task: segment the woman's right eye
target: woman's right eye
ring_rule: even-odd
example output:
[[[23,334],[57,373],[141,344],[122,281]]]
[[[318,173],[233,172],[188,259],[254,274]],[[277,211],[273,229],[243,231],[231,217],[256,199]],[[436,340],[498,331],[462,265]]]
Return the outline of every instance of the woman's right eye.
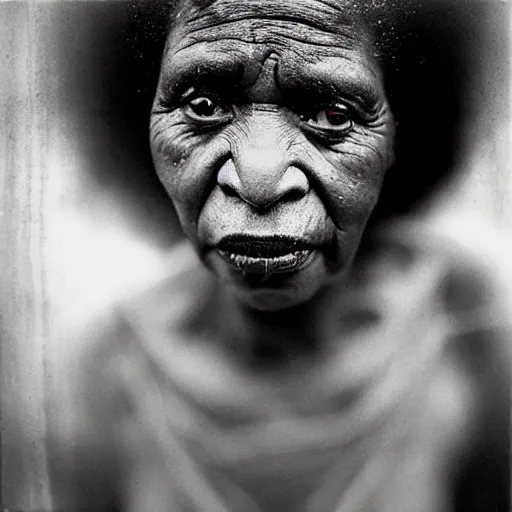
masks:
[[[210,125],[225,122],[231,118],[232,114],[232,109],[224,105],[216,98],[212,96],[203,95],[199,96],[196,96],[189,100],[183,102],[182,107],[186,115],[194,121],[196,122]]]

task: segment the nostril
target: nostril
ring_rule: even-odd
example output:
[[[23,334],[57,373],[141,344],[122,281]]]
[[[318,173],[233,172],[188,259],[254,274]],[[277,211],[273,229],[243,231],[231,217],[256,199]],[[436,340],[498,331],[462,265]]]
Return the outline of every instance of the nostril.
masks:
[[[230,197],[240,197],[238,193],[233,186],[232,186],[228,184],[222,184],[221,187],[225,194]]]
[[[242,184],[235,168],[232,160],[228,160],[221,168],[217,176],[217,182],[225,194],[230,197],[234,197],[241,198],[240,190],[242,189]]]
[[[268,210],[275,206],[278,203],[285,203],[297,201],[304,197],[307,191],[299,188],[295,188],[271,196],[267,196],[265,199],[261,199],[256,202],[252,202],[246,198],[240,195],[238,196],[257,210],[261,211]]]
[[[289,191],[288,191],[284,197],[281,199],[286,200],[292,202],[301,199],[305,194],[304,190],[294,189]]]

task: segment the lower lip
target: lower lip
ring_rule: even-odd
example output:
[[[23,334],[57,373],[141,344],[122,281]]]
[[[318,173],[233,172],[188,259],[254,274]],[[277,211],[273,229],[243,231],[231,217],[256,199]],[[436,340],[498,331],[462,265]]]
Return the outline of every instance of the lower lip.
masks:
[[[259,274],[268,277],[275,273],[282,273],[295,271],[306,264],[311,258],[313,250],[302,250],[274,257],[254,257],[218,250],[222,258],[239,271],[245,274]]]

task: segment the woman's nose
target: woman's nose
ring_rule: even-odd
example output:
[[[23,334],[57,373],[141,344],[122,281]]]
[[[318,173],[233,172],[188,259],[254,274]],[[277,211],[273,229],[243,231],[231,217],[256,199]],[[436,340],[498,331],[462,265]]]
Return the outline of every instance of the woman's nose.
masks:
[[[232,152],[232,158],[223,165],[218,174],[217,181],[226,193],[235,195],[253,207],[260,210],[268,209],[280,201],[288,201],[297,199],[308,193],[310,186],[308,178],[300,168],[284,137],[274,129],[265,129],[265,123],[261,123],[257,128],[246,135],[244,142],[236,145]]]

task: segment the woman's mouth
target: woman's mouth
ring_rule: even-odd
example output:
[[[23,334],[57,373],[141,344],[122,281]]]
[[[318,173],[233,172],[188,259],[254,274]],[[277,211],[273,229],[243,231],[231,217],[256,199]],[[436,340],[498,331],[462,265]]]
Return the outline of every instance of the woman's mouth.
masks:
[[[261,237],[256,238],[245,235],[231,235],[222,239],[217,248],[218,252],[223,259],[243,274],[259,274],[265,279],[276,273],[292,272],[300,268],[308,261],[314,250],[303,240],[283,236]]]
[[[273,273],[291,272],[297,269],[304,264],[311,254],[312,250],[305,250],[274,257],[253,257],[241,254],[231,253],[223,251],[218,252],[223,258],[240,271],[244,273],[250,273],[261,274],[266,278],[270,277]]]

